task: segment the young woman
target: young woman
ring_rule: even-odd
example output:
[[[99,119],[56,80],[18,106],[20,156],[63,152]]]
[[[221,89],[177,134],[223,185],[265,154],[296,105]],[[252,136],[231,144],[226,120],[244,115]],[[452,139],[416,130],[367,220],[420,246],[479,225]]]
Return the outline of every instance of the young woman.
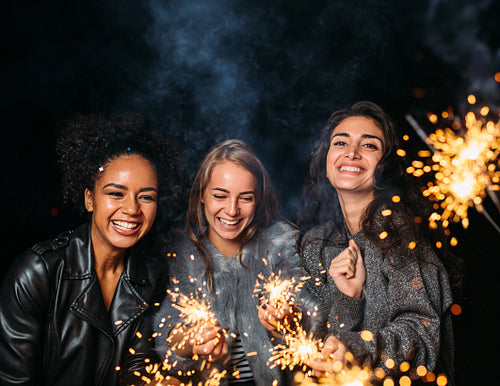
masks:
[[[342,360],[347,348],[360,361],[383,369],[387,375],[397,374],[402,362],[408,362],[412,369],[407,373],[416,378],[417,366],[425,366],[426,370],[448,374],[450,385],[453,377],[453,339],[449,309],[452,300],[447,272],[436,254],[426,229],[418,225],[429,216],[423,211],[426,206],[418,190],[408,180],[400,158],[397,154],[398,140],[394,125],[382,109],[374,103],[358,102],[351,107],[332,114],[313,153],[299,221],[303,235],[300,249],[304,267],[311,277],[307,284],[328,311],[329,336],[326,341],[325,357],[332,352],[336,359]],[[319,360],[308,364],[318,372],[331,370],[333,361]]]
[[[122,116],[107,120],[96,116],[76,118],[68,124],[58,144],[63,178],[65,198],[89,213],[89,221],[75,230],[61,234],[55,239],[37,244],[16,259],[2,284],[0,295],[0,319],[2,323],[0,334],[0,384],[5,385],[117,385],[117,367],[120,363],[139,320],[155,299],[155,289],[159,280],[163,277],[164,261],[138,245],[154,224],[160,194],[167,194],[167,184],[172,184],[175,170],[174,159],[167,142],[141,128],[141,120],[134,116]],[[166,177],[159,180],[160,169]]]
[[[261,162],[250,148],[241,140],[229,140],[218,145],[205,157],[194,180],[190,194],[186,231],[173,237],[169,252],[175,257],[171,262],[172,289],[177,288],[179,293],[189,296],[194,295],[210,303],[215,319],[211,325],[200,326],[192,340],[188,339],[183,328],[184,321],[178,318],[178,312],[172,305],[173,299],[164,299],[152,328],[161,335],[161,339],[156,339],[156,350],[161,358],[172,366],[174,374],[188,374],[193,383],[207,379],[211,371],[227,372],[220,384],[257,385],[288,384],[278,366],[271,369],[267,363],[270,357],[277,323],[291,319],[292,310],[287,301],[280,307],[270,302],[265,293],[261,299],[254,294],[255,284],[278,274],[282,279],[295,279],[297,284],[303,276],[303,270],[295,248],[297,230],[287,223],[279,220],[278,200],[269,176]],[[301,307],[301,298],[298,294],[294,307]],[[211,363],[211,366],[202,365],[203,361]],[[182,347],[177,343],[188,340]]]

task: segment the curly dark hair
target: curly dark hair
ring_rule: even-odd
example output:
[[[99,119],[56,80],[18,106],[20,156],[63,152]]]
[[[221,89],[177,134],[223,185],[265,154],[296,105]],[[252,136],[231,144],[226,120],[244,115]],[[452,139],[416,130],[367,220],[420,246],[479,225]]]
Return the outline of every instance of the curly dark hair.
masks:
[[[400,255],[389,251],[401,250],[401,246],[407,245],[412,241],[417,241],[417,247],[412,251],[406,248],[414,258],[425,258],[425,254],[420,248],[422,239],[435,246],[437,241],[441,241],[442,249],[437,251],[448,270],[452,284],[460,286],[462,280],[463,262],[447,249],[446,234],[437,230],[430,230],[425,221],[432,212],[432,204],[422,196],[415,180],[406,173],[406,159],[396,154],[400,146],[396,127],[391,119],[380,106],[372,102],[360,101],[347,108],[339,110],[333,113],[324,127],[312,153],[309,172],[305,182],[299,210],[298,223],[302,235],[314,226],[328,222],[332,223],[334,232],[344,232],[344,220],[337,192],[326,177],[326,160],[330,145],[332,132],[339,123],[349,117],[360,116],[372,119],[383,132],[385,143],[383,155],[375,170],[375,184],[374,199],[365,211],[361,224],[364,235],[378,248],[394,256]],[[381,210],[390,210],[393,216],[382,216]],[[382,240],[379,236],[382,231],[388,232],[388,237]],[[392,198],[397,195],[401,200],[394,203]],[[392,261],[396,264],[401,261]]]
[[[127,113],[106,117],[96,114],[88,115],[77,115],[63,123],[57,144],[58,162],[61,171],[62,195],[65,202],[73,204],[81,213],[85,213],[84,198],[84,189],[93,190],[98,176],[100,167],[124,154],[137,154],[148,160],[155,169],[157,173],[159,188],[159,205],[166,207],[169,216],[175,216],[174,212],[178,204],[178,199],[181,190],[179,184],[182,179],[182,174],[178,165],[177,147],[165,133],[155,132],[148,127],[143,117],[137,114]]]

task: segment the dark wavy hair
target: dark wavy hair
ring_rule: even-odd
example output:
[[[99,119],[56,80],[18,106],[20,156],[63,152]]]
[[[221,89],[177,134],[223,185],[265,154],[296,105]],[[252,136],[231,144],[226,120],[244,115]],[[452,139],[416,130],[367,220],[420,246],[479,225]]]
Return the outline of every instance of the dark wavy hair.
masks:
[[[333,232],[345,232],[344,219],[337,192],[332,186],[326,176],[326,159],[330,146],[332,132],[338,124],[346,118],[358,116],[371,119],[383,132],[385,143],[382,157],[376,167],[374,178],[374,198],[363,214],[361,227],[364,234],[378,249],[388,252],[387,255],[392,257],[395,264],[399,262],[396,257],[402,254],[389,252],[400,252],[412,241],[416,241],[416,248],[412,249],[405,248],[406,253],[416,258],[425,258],[425,254],[422,250],[420,241],[426,241],[434,246],[437,241],[441,242],[442,248],[437,252],[447,267],[451,281],[455,284],[460,284],[464,264],[447,250],[446,236],[443,232],[430,230],[425,221],[432,212],[432,204],[422,196],[415,180],[406,173],[406,159],[396,154],[400,146],[398,133],[394,123],[381,107],[370,101],[360,101],[347,108],[336,111],[329,117],[312,152],[309,170],[304,186],[299,209],[298,222],[302,235],[314,226],[328,222],[333,224]],[[392,215],[384,216],[380,213],[384,210],[390,210]],[[379,236],[383,230],[389,235],[382,240]],[[392,201],[395,196],[399,197],[400,201]]]
[[[204,191],[210,180],[214,167],[225,161],[230,161],[248,170],[256,178],[256,206],[254,218],[251,223],[240,235],[241,246],[235,255],[241,259],[242,250],[245,243],[252,239],[259,231],[269,226],[280,218],[279,202],[277,194],[270,177],[264,166],[251,147],[243,141],[236,139],[231,139],[218,144],[208,153],[202,162],[195,177],[191,188],[186,216],[186,228],[190,238],[205,261],[209,282],[209,288],[211,288],[212,276],[212,259],[209,252],[202,242],[208,238],[208,224],[205,217],[202,199]]]
[[[375,179],[374,183],[376,187],[375,198],[371,207],[379,207],[381,202],[385,202],[393,196],[395,192],[396,181],[400,181],[407,176],[400,158],[396,153],[399,145],[395,127],[392,121],[379,106],[371,102],[360,101],[348,108],[336,111],[329,118],[327,123],[323,128],[311,156],[309,174],[305,182],[298,220],[299,225],[305,232],[313,226],[328,221],[343,222],[337,193],[326,177],[326,160],[330,145],[332,132],[339,123],[349,117],[359,116],[372,119],[378,127],[382,130],[385,141],[382,158],[377,165],[375,172]]]
[[[149,161],[156,171],[159,185],[159,212],[161,207],[169,213],[161,213],[174,218],[180,192],[179,182],[180,170],[178,166],[178,156],[175,145],[170,137],[159,132],[155,132],[148,127],[143,117],[137,114],[125,113],[107,117],[95,114],[89,115],[76,115],[62,124],[57,144],[58,164],[61,172],[62,194],[65,203],[71,204],[82,214],[86,213],[84,202],[84,189],[94,190],[95,183],[99,175],[99,168],[125,154],[137,154]]]

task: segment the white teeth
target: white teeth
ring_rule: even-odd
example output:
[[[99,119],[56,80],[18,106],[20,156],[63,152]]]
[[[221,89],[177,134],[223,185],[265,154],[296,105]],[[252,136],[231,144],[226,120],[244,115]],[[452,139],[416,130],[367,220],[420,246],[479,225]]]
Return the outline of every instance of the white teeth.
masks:
[[[132,223],[121,221],[113,221],[113,224],[118,228],[125,230],[131,230],[137,228],[139,224],[137,223]]]
[[[220,218],[219,217],[220,222],[224,225],[231,226],[235,225],[241,220],[236,220],[230,221]]]
[[[363,170],[361,168],[348,166],[341,166],[340,169],[341,172],[345,171],[352,172],[361,173]]]

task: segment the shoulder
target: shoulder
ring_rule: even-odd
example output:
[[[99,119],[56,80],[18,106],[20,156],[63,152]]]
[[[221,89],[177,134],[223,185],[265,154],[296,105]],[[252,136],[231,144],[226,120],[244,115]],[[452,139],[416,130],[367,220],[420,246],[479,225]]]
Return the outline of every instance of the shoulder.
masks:
[[[193,243],[184,229],[176,228],[169,232],[165,239],[165,252],[168,257],[181,255],[188,250],[195,248]]]
[[[400,252],[396,259],[386,257],[390,257],[384,252],[385,257],[381,269],[387,277],[394,276],[402,278],[403,281],[405,277],[414,276],[431,277],[436,279],[444,273],[446,273],[444,266],[439,258],[435,253],[430,245],[428,245],[425,241],[421,241],[421,257],[411,255],[402,248],[407,248],[407,246],[400,247]]]
[[[330,222],[317,225],[315,226],[309,230],[304,234],[303,239],[307,239],[305,240],[320,238],[318,237],[324,238],[324,235],[328,233],[328,230],[332,228],[332,224]]]
[[[330,222],[318,225],[312,228],[308,231],[302,236],[300,244],[301,248],[317,248],[322,247],[328,243],[331,244],[335,244],[335,240],[342,236],[339,232],[335,232],[333,224]]]
[[[284,221],[277,221],[262,231],[262,234],[269,238],[276,236],[283,235],[294,235],[298,233],[298,228],[291,223]]]
[[[23,266],[28,269],[32,266],[38,264],[45,264],[48,268],[57,261],[63,258],[64,254],[63,252],[68,246],[74,231],[67,231],[60,234],[53,239],[43,241],[35,244],[29,249],[20,255],[15,261],[16,264]]]
[[[22,295],[28,297],[27,301],[34,301],[34,298],[43,298],[46,294],[45,289],[49,289],[50,280],[57,268],[64,259],[65,254],[65,250],[69,245],[72,232],[65,232],[53,239],[37,243],[16,258],[10,268],[2,284],[2,296],[10,296],[6,294],[12,293],[17,298]]]
[[[283,221],[278,221],[260,231],[255,241],[260,245],[271,245],[275,246],[286,245],[291,245],[295,246],[299,234],[299,230],[295,226],[290,223]]]
[[[166,246],[164,254],[168,263],[170,275],[180,280],[184,280],[190,276],[198,277],[204,269],[204,261],[200,255],[195,245],[189,237],[187,231],[183,229],[175,229],[170,231],[167,237]]]
[[[56,252],[67,247],[69,244],[70,238],[73,231],[68,231],[59,235],[53,239],[40,242],[32,246],[29,251],[35,255],[48,257],[50,252]]]

